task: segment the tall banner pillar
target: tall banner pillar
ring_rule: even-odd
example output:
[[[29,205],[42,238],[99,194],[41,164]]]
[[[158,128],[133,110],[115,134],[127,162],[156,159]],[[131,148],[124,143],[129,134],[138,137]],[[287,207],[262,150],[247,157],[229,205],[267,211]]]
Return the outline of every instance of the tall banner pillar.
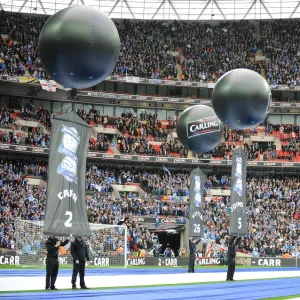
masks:
[[[248,233],[248,225],[246,211],[246,180],[247,156],[243,149],[240,147],[233,152],[232,161],[231,189],[230,212],[230,234],[238,236],[246,236]]]
[[[199,238],[204,236],[203,227],[203,211],[202,204],[203,200],[204,188],[205,174],[198,168],[193,170],[190,175],[190,185],[189,212],[189,237],[197,237]]]
[[[91,127],[85,122],[74,112],[71,112],[52,119],[51,141],[49,159],[48,182],[46,212],[44,226],[44,234],[48,235],[67,236],[71,234],[83,237],[90,236],[91,232],[88,220],[86,203],[85,198],[85,184],[86,164],[89,138],[90,138]]]

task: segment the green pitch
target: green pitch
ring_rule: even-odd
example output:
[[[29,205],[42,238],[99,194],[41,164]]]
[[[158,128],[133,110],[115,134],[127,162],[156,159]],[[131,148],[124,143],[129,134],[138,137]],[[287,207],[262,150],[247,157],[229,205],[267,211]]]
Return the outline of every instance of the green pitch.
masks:
[[[298,295],[294,295],[282,297],[269,298],[261,299],[264,300],[282,300],[289,299],[300,298],[300,294],[296,294]]]

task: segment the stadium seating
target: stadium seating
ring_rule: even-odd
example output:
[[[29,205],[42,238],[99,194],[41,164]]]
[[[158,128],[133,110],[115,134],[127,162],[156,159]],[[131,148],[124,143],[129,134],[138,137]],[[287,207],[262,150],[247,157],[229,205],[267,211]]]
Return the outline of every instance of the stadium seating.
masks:
[[[94,127],[101,126],[118,130],[119,135],[115,137],[115,141],[110,140],[106,134],[102,133],[93,134],[90,139],[89,150],[97,152],[114,153],[112,145],[116,144],[118,151],[123,154],[132,154],[162,156],[169,156],[186,158],[189,154],[188,149],[184,147],[176,140],[167,142],[168,136],[174,129],[176,121],[168,120],[169,126],[167,130],[161,127],[165,120],[157,120],[155,115],[150,115],[144,114],[141,119],[133,118],[131,113],[127,114],[124,113],[121,117],[101,115],[98,111],[92,109],[88,112],[82,109],[78,109],[77,112],[85,121]],[[208,153],[198,155],[198,158],[231,159],[231,155],[234,148],[241,146],[245,148],[249,160],[290,161],[300,162],[300,144],[299,125],[272,124],[266,120],[262,125],[251,130],[234,130],[225,126],[223,141],[213,150]],[[41,106],[35,109],[31,106],[22,108],[20,112],[8,111],[7,107],[0,108],[0,142],[4,143],[13,144],[30,145],[36,147],[49,147],[51,138],[51,117],[55,115]],[[16,119],[20,120],[40,122],[43,126],[39,128],[27,128],[28,133],[17,130]],[[262,148],[258,142],[251,141],[251,138],[256,136],[270,136],[274,137],[274,142],[269,145],[267,150]]]
[[[142,226],[138,224],[139,234],[132,235],[137,225],[133,222],[132,216],[143,216],[154,217],[158,215],[170,217],[188,217],[188,207],[187,202],[189,190],[189,172],[166,172],[162,169],[121,168],[113,166],[100,166],[90,167],[87,172],[86,179],[86,187],[89,192],[86,199],[88,208],[89,221],[98,223],[115,224],[126,217],[130,218],[129,227],[131,233],[130,250],[135,252],[138,248],[150,249],[153,244],[153,236]],[[298,178],[288,175],[284,177],[277,176],[271,177],[248,177],[247,182],[247,207],[249,222],[249,236],[242,241],[240,251],[248,252],[257,251],[260,256],[280,254],[288,252],[294,255],[299,247],[299,200],[298,196],[300,185]],[[10,248],[14,241],[14,219],[19,217],[29,220],[43,220],[44,214],[46,191],[46,187],[29,185],[27,176],[38,176],[42,178],[47,178],[47,165],[23,161],[16,162],[2,161],[0,173],[0,203],[1,207],[0,216],[0,240],[2,248]],[[204,203],[206,238],[220,244],[224,244],[229,234],[229,217],[230,197],[211,197],[207,196]],[[112,187],[113,183],[122,184],[138,184],[149,195],[140,199],[135,193],[121,194],[119,199],[112,196]],[[224,174],[215,175],[207,174],[205,185],[206,194],[210,195],[210,190],[218,188],[230,189],[230,178]]]
[[[121,55],[113,73],[123,76],[136,76],[146,78],[158,78],[210,82],[215,82],[224,73],[235,68],[248,68],[258,72],[267,78],[270,84],[299,84],[298,67],[293,66],[298,61],[299,37],[290,33],[299,30],[300,24],[299,20],[280,20],[282,22],[260,21],[257,26],[249,21],[229,22],[222,22],[218,24],[213,24],[202,22],[184,22],[142,21],[136,22],[128,20],[116,22],[121,41]],[[40,79],[49,77],[43,70],[38,54],[37,47],[40,32],[47,17],[6,12],[0,11],[0,28],[4,37],[0,41],[0,74],[15,76],[28,76]],[[255,60],[256,51],[261,51],[260,56],[265,55],[268,60],[260,61]]]

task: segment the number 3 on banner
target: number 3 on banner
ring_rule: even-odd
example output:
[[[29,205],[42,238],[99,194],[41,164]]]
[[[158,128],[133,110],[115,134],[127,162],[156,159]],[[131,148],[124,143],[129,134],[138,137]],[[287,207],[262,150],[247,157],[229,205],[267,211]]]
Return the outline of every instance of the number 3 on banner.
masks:
[[[238,229],[241,229],[242,227],[241,218],[238,218]]]
[[[72,227],[72,222],[71,224],[72,220],[72,212],[68,211],[66,211],[65,215],[68,216],[69,216],[69,217],[65,223],[64,222],[65,227],[70,227],[68,228]]]
[[[194,224],[194,233],[200,233],[201,229],[200,224]]]

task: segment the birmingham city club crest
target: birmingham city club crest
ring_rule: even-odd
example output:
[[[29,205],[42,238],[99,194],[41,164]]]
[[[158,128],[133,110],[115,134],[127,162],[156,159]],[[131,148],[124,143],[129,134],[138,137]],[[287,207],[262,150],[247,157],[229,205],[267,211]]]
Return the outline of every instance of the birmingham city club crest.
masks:
[[[80,138],[77,131],[75,127],[68,127],[62,124],[61,132],[63,132],[62,142],[57,151],[65,156],[60,164],[57,169],[57,173],[63,175],[66,180],[70,182],[73,182],[77,184],[78,177],[77,176],[77,168],[78,160],[77,153],[78,147],[80,143]]]
[[[241,157],[237,157],[236,160],[236,166],[235,179],[235,183],[233,188],[237,193],[240,197],[243,196],[243,190],[242,173],[242,159]]]
[[[196,206],[196,207],[200,207],[202,202],[201,187],[201,185],[200,176],[195,176],[194,181],[195,179],[194,189],[195,195],[194,202]]]

